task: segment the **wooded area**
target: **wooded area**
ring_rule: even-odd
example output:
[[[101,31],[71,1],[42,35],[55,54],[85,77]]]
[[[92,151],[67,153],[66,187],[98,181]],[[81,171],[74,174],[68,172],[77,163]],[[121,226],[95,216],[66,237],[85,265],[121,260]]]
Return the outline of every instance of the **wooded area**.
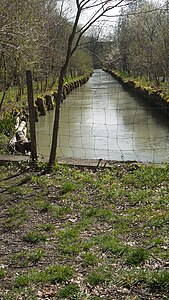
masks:
[[[113,38],[113,53],[112,57],[115,61],[111,67],[127,72],[128,75],[144,77],[158,85],[161,81],[166,82],[169,78],[169,5],[168,0],[162,3],[156,3],[152,1],[138,1],[130,4],[121,10],[121,14],[118,19],[118,23]]]
[[[0,0],[0,75],[0,91],[5,94],[9,89],[15,87],[17,90],[16,100],[19,101],[23,93],[26,82],[26,78],[25,73],[27,69],[31,70],[33,75],[33,79],[36,83],[35,87],[38,92],[42,92],[49,83],[49,79],[51,86],[57,81],[60,69],[63,63],[67,48],[67,42],[71,29],[71,25],[64,16],[59,14],[58,1],[50,0],[32,0],[28,1],[22,0],[14,0],[8,1],[4,0]],[[89,69],[91,68],[91,61],[89,55],[85,50],[79,49],[74,56],[71,61],[68,72],[72,77],[83,74]]]
[[[58,3],[61,1],[49,0],[32,0],[28,1],[22,0],[0,0],[0,90],[2,94],[1,101],[3,102],[7,91],[12,87],[17,87],[17,92],[16,99],[19,101],[24,91],[25,83],[25,73],[27,69],[32,70],[34,80],[38,91],[42,91],[42,82],[45,82],[44,87],[48,85],[50,80],[51,85],[55,83],[59,75],[60,69],[63,64],[67,49],[67,43],[72,30],[74,20],[68,21],[63,12],[61,13]],[[77,28],[80,34],[76,34],[74,45],[78,42],[78,49],[74,53],[68,68],[68,72],[72,77],[78,75],[84,74],[87,70],[92,68],[91,54],[88,52],[97,51],[94,54],[95,60],[100,58],[104,60],[108,57],[112,60],[116,62],[113,66],[135,76],[145,76],[152,80],[158,82],[161,77],[165,81],[169,76],[169,20],[168,1],[161,3],[156,3],[143,0],[136,1],[132,0],[124,3],[119,13],[120,17],[118,19],[115,29],[105,42],[110,43],[110,38],[112,42],[111,50],[103,56],[102,49],[96,49],[94,45],[104,39],[97,35],[94,31],[87,36],[83,35],[92,24],[94,22],[98,21],[100,17],[96,20],[92,19],[82,29],[78,23]],[[91,1],[78,1],[80,5],[80,15],[83,11],[87,12],[92,5]],[[121,1],[104,1],[104,5],[108,2],[109,6],[120,6]],[[108,7],[103,6],[100,12],[104,17]],[[95,4],[93,15],[98,11],[99,2]],[[79,36],[83,36],[83,40],[79,48]],[[111,14],[109,14],[109,19],[114,16],[113,9]],[[101,52],[102,57],[98,56]]]
[[[12,91],[15,91],[14,107],[18,102],[20,106],[25,105],[27,101],[22,96],[26,97],[26,71],[30,70],[32,73],[34,92],[42,95],[48,89],[58,88],[58,107],[60,107],[64,83],[68,78],[72,78],[90,73],[93,67],[107,67],[120,70],[129,76],[144,78],[147,83],[151,80],[156,86],[163,84],[164,89],[168,90],[169,66],[169,19],[168,0],[157,3],[153,1],[141,0],[107,0],[103,1],[87,0],[66,1],[46,0],[14,0],[8,1],[4,0],[0,0],[0,98],[0,110],[5,102],[11,107]],[[50,165],[55,161],[59,115],[56,115],[53,132],[53,140],[51,150]],[[109,20],[109,23],[111,19],[116,20],[115,26],[110,29],[107,25],[107,37],[102,30],[102,24]],[[86,18],[84,22],[84,15]]]

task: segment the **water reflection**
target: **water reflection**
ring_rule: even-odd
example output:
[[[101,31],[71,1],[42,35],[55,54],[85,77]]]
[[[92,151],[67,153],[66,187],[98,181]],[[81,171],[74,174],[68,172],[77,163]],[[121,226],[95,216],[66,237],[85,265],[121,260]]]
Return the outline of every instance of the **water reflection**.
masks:
[[[96,70],[86,85],[82,86],[71,93],[61,105],[61,109],[58,148],[57,153],[57,157],[92,159],[125,160],[154,161],[154,162],[169,161],[169,142],[168,138],[169,126],[167,118],[161,114],[159,110],[153,108],[151,104],[127,91],[114,79],[108,74],[100,70]],[[41,117],[37,126],[37,133],[38,153],[44,156],[49,156],[52,132],[53,120],[53,112],[51,111],[45,116]]]

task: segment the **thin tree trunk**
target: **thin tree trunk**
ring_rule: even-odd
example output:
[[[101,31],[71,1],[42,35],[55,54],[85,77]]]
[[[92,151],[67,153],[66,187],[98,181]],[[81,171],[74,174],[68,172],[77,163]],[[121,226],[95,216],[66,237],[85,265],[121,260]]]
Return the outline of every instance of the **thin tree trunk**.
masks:
[[[57,97],[56,101],[55,116],[53,128],[52,142],[50,156],[48,166],[48,168],[49,170],[54,163],[56,158],[56,153],[58,138],[59,123],[60,111],[60,107],[62,99],[62,92],[63,88],[64,78],[63,74],[65,73],[65,69],[61,69],[59,80],[58,89]]]
[[[0,112],[2,108],[2,107],[5,97],[7,91],[4,91],[0,104]]]
[[[50,154],[50,156],[47,168],[49,170],[55,162],[56,158],[57,143],[58,137],[59,124],[60,112],[60,107],[62,99],[62,95],[63,89],[64,79],[66,75],[67,71],[71,56],[73,54],[72,50],[72,46],[73,42],[76,32],[77,27],[81,12],[80,8],[77,13],[75,22],[73,28],[72,32],[69,38],[68,43],[66,58],[63,67],[61,68],[58,85],[57,102],[57,106],[55,112],[55,116],[53,129],[52,142]]]

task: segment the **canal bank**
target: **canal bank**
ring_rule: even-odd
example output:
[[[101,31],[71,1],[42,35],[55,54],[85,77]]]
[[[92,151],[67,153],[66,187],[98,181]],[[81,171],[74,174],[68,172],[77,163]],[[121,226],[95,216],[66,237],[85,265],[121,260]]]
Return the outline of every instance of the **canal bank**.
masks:
[[[140,86],[136,81],[130,79],[124,78],[115,72],[111,70],[105,70],[103,71],[107,72],[120,82],[125,88],[129,89],[135,93],[139,96],[144,98],[152,103],[157,106],[161,108],[163,112],[164,113],[169,116],[169,97],[167,93],[159,88],[152,88],[151,86],[145,87]]]
[[[64,101],[61,106],[59,134],[57,154],[58,159],[98,159],[118,161],[132,161],[155,162],[169,161],[169,140],[168,142],[169,126],[168,121],[160,111],[160,109],[156,108],[151,104],[145,101],[144,97],[140,97],[128,91],[115,79],[109,74],[102,70],[96,69],[93,75],[86,84],[75,89]],[[46,116],[42,116],[36,125],[38,149],[38,154],[46,159],[49,155],[51,142],[53,122],[53,111],[49,111]]]

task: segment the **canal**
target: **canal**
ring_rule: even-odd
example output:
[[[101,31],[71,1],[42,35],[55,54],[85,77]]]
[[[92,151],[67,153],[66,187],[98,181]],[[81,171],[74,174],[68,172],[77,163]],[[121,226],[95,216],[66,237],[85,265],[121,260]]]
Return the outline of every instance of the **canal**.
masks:
[[[57,158],[96,159],[117,160],[121,161],[132,160],[147,162],[169,162],[169,124],[168,119],[165,115],[161,113],[160,109],[156,108],[146,100],[136,96],[135,94],[124,89],[122,85],[110,75],[101,70],[95,70],[93,75],[86,84],[78,88],[69,94],[61,105],[59,136],[57,154]],[[49,111],[46,116],[41,116],[36,124],[38,152],[40,157],[48,158],[50,151],[54,113],[53,111]]]

